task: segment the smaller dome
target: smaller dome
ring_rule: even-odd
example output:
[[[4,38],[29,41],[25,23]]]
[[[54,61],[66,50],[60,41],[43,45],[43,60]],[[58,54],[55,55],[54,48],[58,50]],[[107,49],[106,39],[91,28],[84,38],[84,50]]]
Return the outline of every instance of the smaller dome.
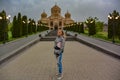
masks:
[[[70,18],[71,16],[71,15],[67,10],[67,13],[65,13],[65,18]]]
[[[47,13],[46,15],[45,10],[41,15],[42,18],[46,18],[47,17]]]

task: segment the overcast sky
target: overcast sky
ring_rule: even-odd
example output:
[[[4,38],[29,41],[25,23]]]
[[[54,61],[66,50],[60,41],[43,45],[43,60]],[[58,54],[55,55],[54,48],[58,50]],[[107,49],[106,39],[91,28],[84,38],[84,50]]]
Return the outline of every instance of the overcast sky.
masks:
[[[64,13],[65,14],[67,10],[71,13],[72,17],[75,21],[83,21],[90,16],[97,17],[102,21],[107,22],[107,15],[114,10],[118,10],[116,11],[120,12],[120,0],[0,0],[0,11],[4,10],[3,9],[7,12],[7,16],[9,13],[13,18],[13,16],[18,14],[19,11],[20,13],[21,11],[22,15],[26,15],[30,18],[34,18],[36,21],[40,19],[40,16],[44,9],[45,10],[47,14],[48,12],[48,17],[51,13],[50,9],[55,5],[56,2],[57,4],[62,10],[62,12],[61,12],[64,17]]]

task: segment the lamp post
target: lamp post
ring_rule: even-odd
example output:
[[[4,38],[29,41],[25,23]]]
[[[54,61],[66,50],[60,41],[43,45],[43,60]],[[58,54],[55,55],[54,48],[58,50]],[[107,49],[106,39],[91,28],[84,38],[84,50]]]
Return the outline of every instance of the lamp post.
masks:
[[[86,23],[91,24],[95,21],[91,19],[87,19],[86,22]]]
[[[30,22],[30,20],[28,20],[27,23],[27,33],[26,37],[28,37],[28,29]]]
[[[23,20],[23,22],[22,20],[23,24],[26,24],[26,37],[28,37],[28,25],[30,22],[30,20],[26,21]]]
[[[25,20],[22,21],[23,25],[22,25],[24,28],[27,27],[26,22]],[[24,31],[27,29],[24,29],[22,32],[24,36],[25,34],[27,38],[27,31]],[[25,25],[26,25],[26,26],[25,27]]]
[[[92,30],[91,30],[93,26],[92,23],[93,25],[94,19],[90,17],[85,21],[89,30],[89,36],[92,35],[96,34],[95,33],[94,34]]]
[[[84,33],[84,26],[83,22],[79,22],[79,25],[80,33]]]
[[[36,33],[36,27],[35,22],[32,22],[32,25],[33,33]]]
[[[2,29],[0,29],[0,41],[2,40]],[[0,17],[0,28],[3,27],[1,25],[2,19],[1,15]]]
[[[9,21],[7,22],[10,23],[10,19],[11,15],[9,15],[5,18]]]
[[[119,19],[119,16],[117,15],[118,16],[114,15],[115,13],[112,14],[109,14],[108,17],[109,20],[112,20],[112,42],[115,43],[115,33],[116,21],[117,20]]]

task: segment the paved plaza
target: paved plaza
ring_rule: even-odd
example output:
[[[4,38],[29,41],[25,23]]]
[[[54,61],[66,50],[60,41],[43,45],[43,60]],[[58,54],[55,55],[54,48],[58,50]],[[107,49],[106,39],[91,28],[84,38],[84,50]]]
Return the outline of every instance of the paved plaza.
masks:
[[[64,78],[61,80],[120,80],[120,62],[118,59],[114,58],[87,46],[80,43],[76,41],[68,41],[66,42],[65,51],[63,55],[63,68]],[[0,80],[55,80],[52,78],[56,76],[55,75],[57,71],[56,64],[56,60],[54,55],[53,54],[53,49],[54,43],[53,41],[47,42],[42,41],[29,48],[20,54],[12,58],[8,61],[1,65],[0,66]]]
[[[120,42],[119,44],[120,38],[120,0],[113,0],[109,1],[99,0],[100,1],[92,0],[87,1],[79,0],[32,0],[26,1],[16,0],[10,0],[6,1],[2,0],[0,2],[0,59],[0,80],[120,80]],[[62,55],[58,55],[60,50],[60,54],[62,48]],[[64,47],[64,39],[66,43]],[[61,65],[61,60],[63,61]],[[111,9],[113,12],[111,13]],[[62,60],[61,57],[62,56]]]

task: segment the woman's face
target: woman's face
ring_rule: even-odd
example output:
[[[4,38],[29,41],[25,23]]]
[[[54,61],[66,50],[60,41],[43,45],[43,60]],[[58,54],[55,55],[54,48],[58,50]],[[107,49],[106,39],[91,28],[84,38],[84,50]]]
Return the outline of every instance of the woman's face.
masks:
[[[57,36],[61,36],[62,35],[62,31],[60,29],[59,31],[58,29]]]

